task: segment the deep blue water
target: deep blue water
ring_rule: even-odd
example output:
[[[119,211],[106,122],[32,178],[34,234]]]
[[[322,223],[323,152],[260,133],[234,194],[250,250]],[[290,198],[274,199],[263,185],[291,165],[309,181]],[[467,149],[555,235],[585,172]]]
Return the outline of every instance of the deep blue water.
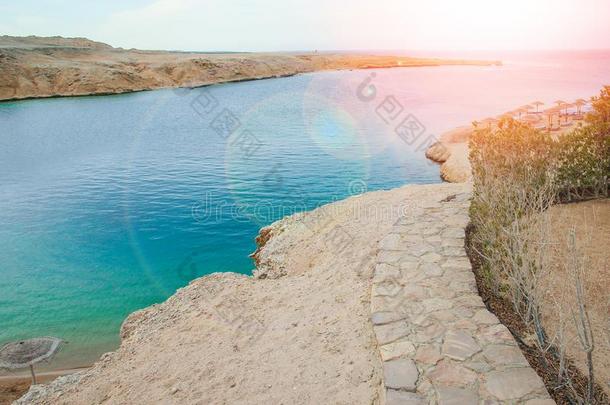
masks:
[[[66,98],[0,103],[0,342],[42,335],[60,336],[70,342],[51,367],[66,367],[92,362],[102,353],[117,347],[120,324],[131,311],[162,301],[193,278],[214,272],[230,271],[249,274],[254,267],[248,256],[255,248],[254,239],[260,227],[293,212],[304,210],[366,190],[387,189],[410,183],[439,182],[438,166],[425,161],[421,144],[427,137],[490,115],[496,115],[537,98],[549,103],[558,98],[572,99],[594,95],[604,83],[610,83],[610,54],[606,52],[592,59],[570,55],[489,67],[441,67],[317,73],[288,78],[228,84],[189,90],[163,90],[114,96]],[[425,128],[414,142],[404,142],[394,130],[411,113]],[[381,105],[388,95],[399,103]]]

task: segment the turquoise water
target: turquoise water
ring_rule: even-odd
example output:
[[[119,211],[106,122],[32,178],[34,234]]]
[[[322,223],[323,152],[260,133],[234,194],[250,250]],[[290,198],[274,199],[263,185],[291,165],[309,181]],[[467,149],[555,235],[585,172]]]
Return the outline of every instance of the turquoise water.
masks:
[[[102,353],[117,347],[120,324],[130,312],[161,301],[194,278],[214,272],[232,271],[249,274],[254,266],[248,256],[255,248],[254,239],[260,227],[293,212],[301,211],[366,190],[387,189],[410,183],[438,183],[438,166],[425,161],[420,143],[432,135],[483,116],[499,113],[538,98],[544,101],[591,96],[608,78],[609,69],[586,75],[568,75],[546,63],[493,67],[453,67],[319,73],[279,79],[229,84],[189,90],[164,90],[115,96],[67,98],[0,103],[0,342],[40,335],[60,336],[70,342],[51,367],[65,367],[91,363]],[[425,128],[416,142],[406,143],[393,130],[406,115],[413,114]],[[221,112],[239,121],[239,127],[230,135],[212,122]],[[391,112],[377,107],[389,95],[402,105]]]
[[[87,363],[118,344],[119,325],[131,311],[162,301],[193,278],[214,272],[232,271],[249,274],[254,267],[248,255],[255,250],[254,239],[260,227],[292,212],[309,209],[363,190],[395,187],[405,183],[438,182],[438,169],[412,150],[392,147],[381,123],[366,124],[355,119],[320,88],[311,93],[314,75],[216,86],[206,89],[160,91],[105,97],[65,98],[0,104],[2,135],[0,142],[0,277],[0,342],[39,335],[56,335],[71,342],[53,364],[57,367]],[[211,118],[226,108],[241,120],[240,130],[228,139],[209,127]],[[193,107],[199,108],[210,94],[218,105],[213,114],[198,114]],[[257,151],[248,151],[242,142],[242,128],[257,137]],[[345,89],[344,98],[363,111],[367,106]]]

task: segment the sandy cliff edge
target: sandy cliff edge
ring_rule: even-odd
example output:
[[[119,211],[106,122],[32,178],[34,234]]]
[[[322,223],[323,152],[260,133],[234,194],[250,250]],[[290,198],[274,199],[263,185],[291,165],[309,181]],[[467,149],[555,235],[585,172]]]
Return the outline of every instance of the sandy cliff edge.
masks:
[[[440,171],[440,176],[444,181],[452,183],[462,183],[472,181],[471,167],[469,157],[468,140],[473,130],[473,126],[461,126],[441,134],[440,139],[429,147],[425,152],[426,157],[431,160],[441,164]]]
[[[58,379],[49,385],[33,387],[17,404],[85,404],[105,402],[122,403],[171,401],[178,403],[280,403],[339,403],[362,404],[378,403],[381,390],[381,365],[369,318],[371,279],[379,240],[387,234],[398,217],[409,207],[436,196],[454,184],[407,186],[393,190],[368,193],[285,218],[263,229],[264,242],[255,256],[260,265],[253,277],[231,273],[213,274],[196,280],[163,303],[133,313],[125,322],[121,330],[122,342],[118,351],[104,355],[90,370]]]

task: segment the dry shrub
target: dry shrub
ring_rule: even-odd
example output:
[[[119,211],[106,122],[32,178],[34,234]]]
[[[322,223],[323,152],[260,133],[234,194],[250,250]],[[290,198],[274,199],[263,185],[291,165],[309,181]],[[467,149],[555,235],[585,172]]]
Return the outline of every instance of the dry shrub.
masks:
[[[552,253],[549,215],[545,214],[550,206],[560,201],[608,196],[608,174],[610,170],[610,146],[607,123],[599,122],[575,130],[556,139],[526,124],[505,118],[494,128],[476,128],[470,139],[470,157],[473,173],[473,198],[470,211],[471,220],[474,230],[472,241],[482,263],[482,270],[488,284],[497,295],[509,300],[518,315],[535,334],[534,344],[541,353],[557,353],[561,365],[556,371],[560,382],[572,390],[572,400],[577,403],[593,403],[594,368],[591,360],[595,345],[586,304],[586,291],[582,283],[583,262],[574,247],[568,249],[571,290],[576,299],[569,311],[570,317],[563,320],[563,326],[548,331],[543,327],[541,307],[544,300],[546,278],[553,277],[550,259]],[[567,371],[565,322],[571,322],[579,341],[580,347],[588,359],[588,381],[586,393],[574,387]]]
[[[477,129],[471,138],[470,157],[473,170],[474,190],[470,212],[472,223],[476,230],[474,237],[478,252],[484,259],[484,272],[490,285],[496,292],[509,295],[515,309],[527,323],[539,317],[533,296],[537,294],[538,276],[544,257],[545,245],[531,241],[531,229],[537,229],[541,226],[539,213],[546,210],[555,199],[555,175],[553,154],[549,139],[546,135],[525,124],[510,120],[503,120],[496,129]]]

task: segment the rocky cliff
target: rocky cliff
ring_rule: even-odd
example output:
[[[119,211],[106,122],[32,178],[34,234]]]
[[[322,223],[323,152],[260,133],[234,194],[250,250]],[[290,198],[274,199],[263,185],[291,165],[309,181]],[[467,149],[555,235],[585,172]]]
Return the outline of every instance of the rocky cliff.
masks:
[[[322,70],[418,66],[430,66],[446,64],[468,64],[487,65],[495,62],[430,59],[388,56],[373,56],[349,54],[314,53],[271,53],[267,54],[237,53],[206,53],[127,50],[82,38],[42,37],[19,37],[1,36],[0,41],[0,100],[21,99],[27,98],[121,93],[171,87],[193,87],[222,82],[268,78]]]

